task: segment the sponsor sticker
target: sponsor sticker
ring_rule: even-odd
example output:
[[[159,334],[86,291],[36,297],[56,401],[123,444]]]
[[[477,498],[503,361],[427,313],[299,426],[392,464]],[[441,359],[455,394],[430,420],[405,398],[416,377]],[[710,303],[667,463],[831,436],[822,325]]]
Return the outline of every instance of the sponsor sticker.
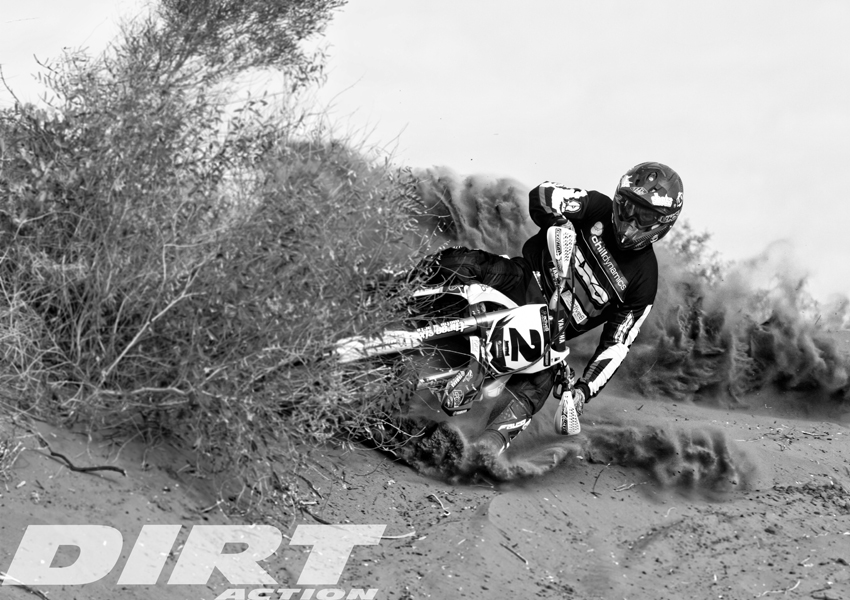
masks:
[[[573,295],[569,290],[565,290],[562,296],[562,300],[568,308],[572,308],[572,318],[574,323],[579,325],[585,322],[588,318],[587,314],[585,314],[579,302],[574,301]]]
[[[592,235],[596,236],[600,236],[603,232],[604,228],[603,224],[601,222],[597,222],[592,226],[591,231]]]
[[[668,208],[673,206],[674,199],[666,195],[662,196],[656,192],[652,195],[650,199],[651,203],[655,206],[664,207]]]
[[[455,390],[451,392],[451,393],[449,398],[446,403],[449,408],[454,408],[460,405],[463,399],[464,394],[459,390]]]
[[[562,212],[575,213],[581,210],[581,204],[576,200],[567,200],[562,206]]]
[[[454,388],[463,380],[465,373],[469,373],[469,371],[460,371],[454,376],[450,380],[447,385],[447,388]]]
[[[460,320],[454,320],[443,323],[439,323],[430,325],[420,328],[416,331],[416,335],[422,338],[426,338],[437,335],[453,332],[458,332],[463,330],[463,322]]]

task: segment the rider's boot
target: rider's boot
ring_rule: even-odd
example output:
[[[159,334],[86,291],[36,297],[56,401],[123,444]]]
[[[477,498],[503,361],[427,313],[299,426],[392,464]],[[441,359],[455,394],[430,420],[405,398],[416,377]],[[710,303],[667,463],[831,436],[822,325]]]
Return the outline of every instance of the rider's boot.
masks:
[[[515,397],[509,403],[487,426],[485,430],[475,443],[477,448],[483,453],[499,455],[507,449],[513,439],[530,424],[533,414],[531,408],[526,400],[520,397]]]

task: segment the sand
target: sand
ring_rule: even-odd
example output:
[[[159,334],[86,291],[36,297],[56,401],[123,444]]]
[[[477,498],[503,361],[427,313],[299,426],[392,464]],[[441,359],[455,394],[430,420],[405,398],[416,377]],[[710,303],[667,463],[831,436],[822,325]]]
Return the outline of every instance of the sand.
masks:
[[[310,547],[287,544],[298,524],[384,524],[384,538],[376,545],[355,547],[335,588],[313,590],[315,599],[363,589],[382,599],[490,599],[511,598],[641,599],[797,597],[850,599],[850,415],[839,405],[806,403],[803,395],[762,391],[734,409],[643,397],[613,383],[585,410],[582,435],[567,439],[552,433],[553,406],[546,406],[503,456],[459,477],[446,464],[415,469],[390,455],[352,445],[312,449],[298,515],[280,514],[283,544],[263,566],[278,585],[233,585],[216,571],[205,585],[190,586],[166,584],[191,525],[244,523],[222,511],[210,481],[198,477],[187,457],[165,445],[148,451],[135,444],[110,443],[34,421],[28,425],[77,466],[112,465],[127,469],[127,477],[113,471],[75,472],[21,427],[15,430],[26,445],[0,489],[0,570],[6,572],[28,524],[106,524],[123,532],[124,550],[115,568],[100,580],[85,585],[1,587],[0,597],[96,600],[150,598],[193,600],[285,596],[257,591],[290,589],[292,598],[303,598],[310,586],[296,585]],[[116,583],[134,541],[145,523],[184,525],[156,585],[129,586]],[[52,565],[72,565],[75,549],[64,547]]]

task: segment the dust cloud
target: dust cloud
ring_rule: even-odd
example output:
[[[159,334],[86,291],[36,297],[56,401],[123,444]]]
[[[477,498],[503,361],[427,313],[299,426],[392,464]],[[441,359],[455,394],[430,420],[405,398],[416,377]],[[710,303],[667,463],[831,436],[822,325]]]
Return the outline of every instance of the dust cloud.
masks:
[[[594,425],[586,428],[580,436],[555,438],[539,431],[530,431],[525,434],[537,439],[527,439],[521,451],[498,455],[478,449],[464,428],[444,421],[428,425],[408,423],[410,430],[416,432],[407,444],[396,449],[393,453],[420,472],[455,483],[472,483],[480,481],[503,482],[538,476],[576,460],[584,460],[591,463],[642,469],[659,488],[712,493],[720,493],[748,489],[757,471],[755,463],[731,442],[722,430],[709,428],[679,429],[662,426],[644,426]]]
[[[524,241],[538,230],[528,216],[528,188],[513,179],[479,175],[462,176],[446,167],[433,167],[416,172],[422,202],[429,219],[424,223],[428,227],[443,232],[445,240],[452,244],[490,251],[498,254],[519,255]]]
[[[644,395],[698,400],[709,399],[733,405],[744,396],[766,388],[805,392],[801,401],[827,403],[846,406],[850,403],[850,357],[839,349],[835,333],[847,327],[848,298],[835,297],[829,303],[819,303],[807,292],[805,272],[795,263],[791,246],[777,241],[753,259],[729,265],[713,280],[691,272],[675,253],[662,246],[658,251],[660,276],[659,291],[654,308],[623,369]]]

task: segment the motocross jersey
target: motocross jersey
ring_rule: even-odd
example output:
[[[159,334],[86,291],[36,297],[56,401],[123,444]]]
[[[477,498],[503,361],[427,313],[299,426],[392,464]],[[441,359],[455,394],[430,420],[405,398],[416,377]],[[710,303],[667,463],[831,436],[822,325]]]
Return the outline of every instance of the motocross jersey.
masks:
[[[542,289],[546,289],[543,272],[546,249],[546,229],[556,224],[572,223],[577,235],[572,272],[572,291],[565,291],[561,298],[570,317],[567,329],[568,340],[604,324],[598,346],[577,385],[588,399],[598,394],[620,366],[651,309],[657,290],[658,269],[656,257],[651,245],[641,250],[620,250],[615,243],[612,220],[612,199],[599,192],[566,187],[552,182],[544,182],[529,193],[529,210],[532,220],[541,228],[539,233],[528,240],[523,248],[523,256],[531,265]]]

